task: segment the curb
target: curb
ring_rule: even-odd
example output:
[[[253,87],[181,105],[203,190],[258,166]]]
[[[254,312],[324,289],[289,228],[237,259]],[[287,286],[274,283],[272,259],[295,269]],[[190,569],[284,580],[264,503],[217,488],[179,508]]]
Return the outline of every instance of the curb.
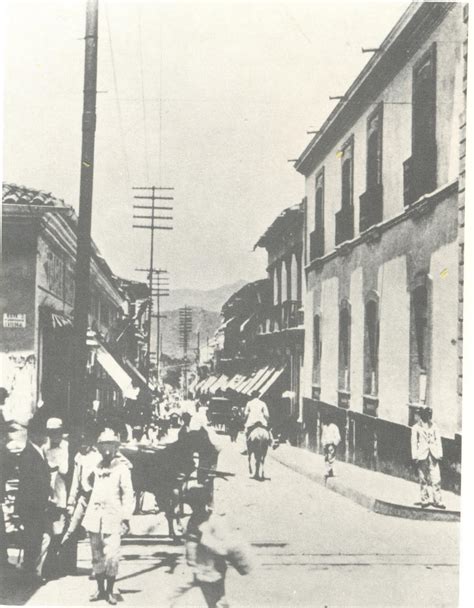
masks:
[[[330,479],[326,480],[322,474],[310,472],[306,469],[279,457],[274,451],[270,456],[280,464],[299,474],[304,476],[334,492],[335,492],[376,513],[387,516],[397,517],[415,520],[455,522],[460,522],[461,515],[459,511],[431,509],[423,509],[419,507],[393,503],[372,497],[360,491],[345,485],[336,479]]]

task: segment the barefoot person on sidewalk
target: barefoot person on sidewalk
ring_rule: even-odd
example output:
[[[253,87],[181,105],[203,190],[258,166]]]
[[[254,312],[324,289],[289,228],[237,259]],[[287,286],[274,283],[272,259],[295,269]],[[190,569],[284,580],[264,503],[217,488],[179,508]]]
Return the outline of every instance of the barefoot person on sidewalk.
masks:
[[[323,419],[321,442],[324,452],[326,470],[325,477],[326,481],[330,477],[334,477],[334,471],[333,469],[336,458],[336,450],[341,440],[339,429],[336,424],[333,423],[326,419]]]
[[[111,428],[106,428],[100,435],[97,442],[97,447],[102,457],[93,474],[92,491],[83,522],[84,528],[88,531],[91,544],[93,567],[93,572],[97,580],[98,590],[89,600],[96,601],[104,599],[111,605],[115,605],[117,601],[112,593],[118,570],[120,555],[121,536],[129,531],[129,520],[133,512],[135,504],[130,469],[130,463],[118,453],[120,439]]]
[[[443,456],[443,452],[440,432],[436,424],[432,422],[432,412],[431,408],[423,408],[420,412],[418,421],[412,428],[411,443],[412,457],[416,465],[420,484],[421,505],[424,509],[431,504],[438,508],[445,509],[442,499],[440,483],[441,481],[439,463]]]

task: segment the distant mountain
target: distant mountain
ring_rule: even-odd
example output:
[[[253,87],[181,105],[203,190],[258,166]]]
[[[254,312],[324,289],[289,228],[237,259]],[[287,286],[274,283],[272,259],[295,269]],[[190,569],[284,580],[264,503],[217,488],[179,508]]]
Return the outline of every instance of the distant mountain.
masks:
[[[191,307],[192,321],[192,330],[189,339],[189,347],[188,356],[193,360],[197,346],[197,337],[199,332],[201,346],[205,345],[207,338],[212,338],[220,323],[220,312],[205,310],[203,308],[195,307]],[[162,342],[162,353],[172,357],[181,358],[184,353],[180,345],[179,324],[179,309],[166,311],[166,318],[162,320],[161,324]]]
[[[208,311],[220,312],[222,306],[232,294],[237,291],[248,282],[241,280],[235,283],[226,285],[215,289],[207,290],[197,290],[189,289],[171,290],[169,297],[163,298],[161,302],[162,306],[162,310],[167,310],[174,311],[186,305],[197,308],[201,308]]]

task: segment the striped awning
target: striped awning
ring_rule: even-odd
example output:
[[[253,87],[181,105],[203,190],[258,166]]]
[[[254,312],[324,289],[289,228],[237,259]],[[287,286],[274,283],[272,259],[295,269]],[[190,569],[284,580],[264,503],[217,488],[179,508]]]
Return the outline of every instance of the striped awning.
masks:
[[[281,376],[286,369],[283,367],[278,369],[273,371],[273,372],[261,386],[257,389],[260,395],[263,396],[274,384]]]
[[[209,393],[214,395],[219,390],[225,390],[227,386],[230,379],[227,375],[223,374],[218,378],[217,382],[216,380],[209,389]]]

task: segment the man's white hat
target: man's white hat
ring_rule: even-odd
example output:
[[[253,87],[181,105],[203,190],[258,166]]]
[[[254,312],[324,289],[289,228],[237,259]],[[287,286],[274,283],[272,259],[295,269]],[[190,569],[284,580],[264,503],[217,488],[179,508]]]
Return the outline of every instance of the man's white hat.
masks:
[[[61,419],[60,418],[52,417],[47,420],[46,427],[47,430],[60,430],[63,428],[63,424]]]
[[[98,443],[120,443],[120,439],[118,435],[111,429],[110,428],[106,428],[99,436],[97,442]]]

